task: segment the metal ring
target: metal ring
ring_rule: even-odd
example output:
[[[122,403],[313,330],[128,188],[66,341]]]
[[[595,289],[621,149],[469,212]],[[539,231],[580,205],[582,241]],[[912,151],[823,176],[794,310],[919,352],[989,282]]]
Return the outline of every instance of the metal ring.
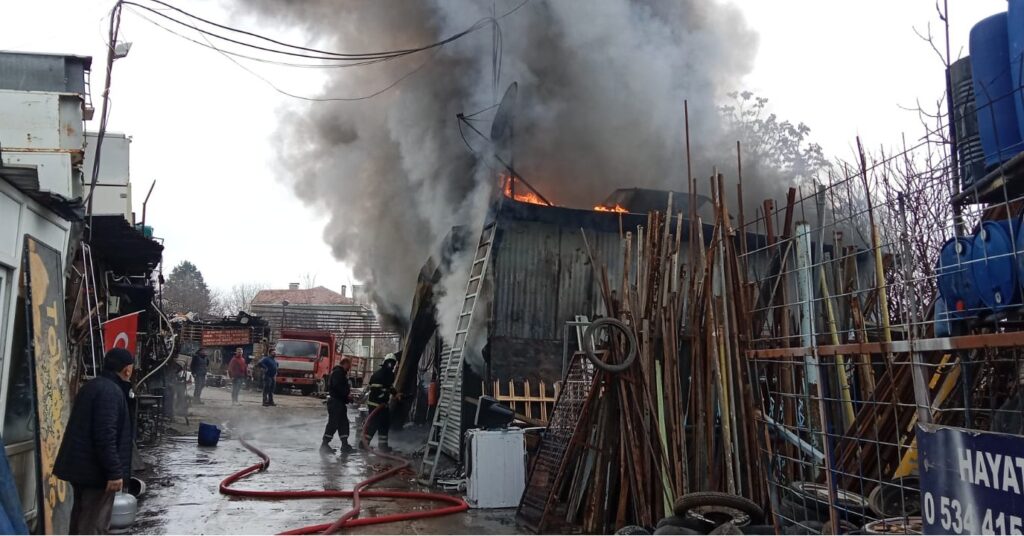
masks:
[[[631,328],[624,323],[616,319],[607,317],[598,319],[591,323],[585,330],[583,340],[583,348],[589,360],[597,367],[608,372],[615,373],[623,372],[630,367],[636,358],[638,345],[636,336]],[[600,360],[594,351],[594,335],[600,327],[605,325],[617,328],[626,335],[628,343],[628,348],[626,357],[621,363],[615,364],[610,364]]]

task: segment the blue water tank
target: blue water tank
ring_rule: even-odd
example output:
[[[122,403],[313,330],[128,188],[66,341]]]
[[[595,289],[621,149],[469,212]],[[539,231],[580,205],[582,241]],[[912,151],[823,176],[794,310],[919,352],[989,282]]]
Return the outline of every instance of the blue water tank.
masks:
[[[1012,90],[1013,86],[1010,65],[1010,57],[1007,16],[1005,12],[987,18],[976,24],[970,32],[970,53],[976,110],[978,115],[978,124],[986,165],[990,169],[1010,159],[1021,150],[1021,135]]]
[[[989,309],[997,311],[1019,303],[1016,267],[1013,242],[1011,238],[1011,220],[1001,220],[999,221],[984,221],[973,237],[969,267],[971,278],[981,302]]]
[[[940,251],[937,269],[940,295],[950,316],[960,318],[977,315],[978,311],[981,307],[981,301],[974,287],[969,271],[972,242],[971,238],[951,238],[944,243]]]
[[[1024,141],[1024,0],[1009,0],[1008,15],[1008,32],[1009,54],[1011,69],[1011,80],[1020,136]]]

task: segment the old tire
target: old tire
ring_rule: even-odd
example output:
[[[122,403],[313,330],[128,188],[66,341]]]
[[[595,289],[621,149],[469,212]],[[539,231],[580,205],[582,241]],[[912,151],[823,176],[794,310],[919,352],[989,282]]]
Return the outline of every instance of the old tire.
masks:
[[[657,522],[656,528],[660,528],[664,526],[669,525],[679,527],[691,528],[689,521],[684,517],[672,515],[661,519]]]
[[[772,525],[766,525],[761,524],[757,525],[749,525],[745,527],[741,527],[740,529],[743,534],[756,535],[766,535],[775,534],[775,527]]]
[[[743,533],[740,528],[731,522],[725,522],[714,529],[708,534],[715,535],[742,535]]]
[[[820,521],[807,520],[805,521],[801,521],[784,529],[782,534],[789,535],[817,535],[822,533],[823,525]]]
[[[779,502],[779,509],[778,514],[781,516],[784,523],[790,523],[794,521],[801,521],[805,520],[822,521],[826,516],[821,511],[815,502],[807,500],[795,500],[791,498],[782,498]]]
[[[614,533],[617,535],[649,535],[652,533],[645,528],[640,526],[632,525],[628,525],[619,529]]]
[[[859,527],[856,525],[844,519],[839,521],[839,530],[834,530],[831,521],[824,522],[820,534],[825,535],[833,535],[854,534],[859,531]]]
[[[696,492],[681,496],[674,503],[674,513],[678,516],[686,517],[691,510],[721,507],[737,510],[749,516],[749,524],[761,524],[764,519],[764,513],[761,507],[752,501],[743,497],[719,492]]]
[[[825,521],[829,518],[830,503],[828,486],[814,482],[797,481],[789,483],[788,490],[791,498],[796,504],[805,506],[807,510],[816,509],[817,515],[809,514],[805,517],[795,516],[791,519],[814,519]],[[855,524],[863,524],[870,511],[870,503],[867,498],[848,490],[840,489],[836,491],[836,507],[842,517],[851,521]]]
[[[656,528],[660,528],[664,526],[672,526],[687,529],[693,531],[698,534],[706,534],[716,526],[706,520],[689,517],[685,517],[673,515],[662,519],[658,523]]]
[[[658,535],[698,535],[704,533],[688,528],[674,525],[666,524],[655,529],[653,534]]]
[[[584,350],[589,360],[597,367],[607,372],[614,373],[622,372],[628,369],[636,359],[638,346],[636,335],[631,327],[616,319],[606,317],[597,319],[586,328],[582,341]],[[621,363],[612,364],[601,361],[594,351],[594,335],[598,332],[599,328],[605,325],[616,328],[622,332],[627,338],[629,348],[626,356]]]

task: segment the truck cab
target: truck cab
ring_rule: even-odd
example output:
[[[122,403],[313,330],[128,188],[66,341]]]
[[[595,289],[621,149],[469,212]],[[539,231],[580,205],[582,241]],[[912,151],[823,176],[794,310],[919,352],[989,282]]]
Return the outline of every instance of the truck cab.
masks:
[[[277,377],[277,385],[281,388],[297,387],[304,394],[326,391],[326,380],[332,368],[340,358],[336,346],[336,339],[332,333],[322,330],[283,330],[275,346],[279,367]]]

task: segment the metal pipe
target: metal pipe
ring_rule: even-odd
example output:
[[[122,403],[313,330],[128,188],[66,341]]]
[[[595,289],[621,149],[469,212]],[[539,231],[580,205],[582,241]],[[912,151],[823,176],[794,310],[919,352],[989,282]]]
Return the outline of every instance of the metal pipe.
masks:
[[[144,231],[146,218],[147,206],[149,200],[152,192],[155,186],[156,179],[151,184],[143,203],[142,217],[141,224],[143,228],[143,233]]]
[[[815,447],[772,419],[769,415],[762,413],[762,416],[768,424],[775,428],[782,438],[794,445],[801,451],[809,456],[819,463],[823,463],[825,459],[825,455]]]

